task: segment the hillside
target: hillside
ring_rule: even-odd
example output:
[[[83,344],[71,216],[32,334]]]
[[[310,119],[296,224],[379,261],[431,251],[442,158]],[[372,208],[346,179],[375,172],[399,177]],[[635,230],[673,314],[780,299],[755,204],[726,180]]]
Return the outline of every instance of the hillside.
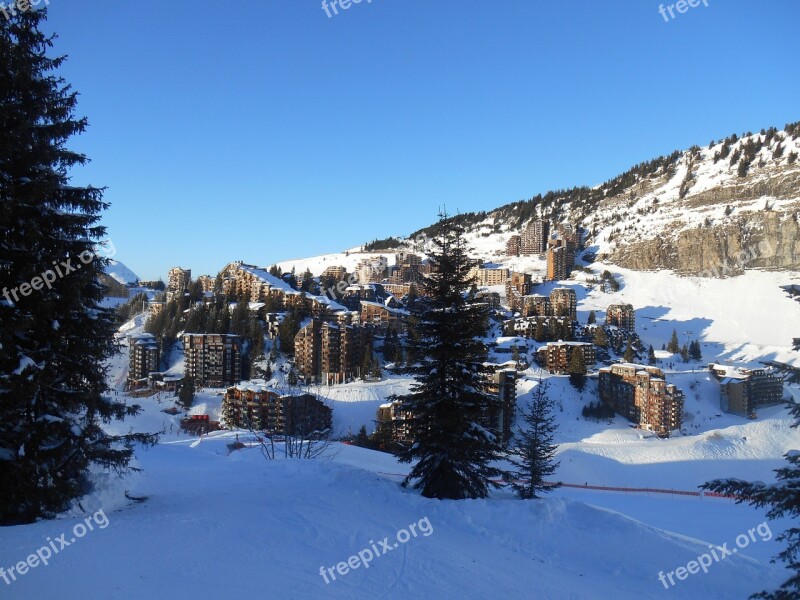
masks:
[[[800,233],[796,216],[800,205],[800,123],[793,123],[780,130],[773,128],[754,134],[748,132],[644,162],[594,188],[584,187],[549,192],[486,212],[460,214],[452,218],[463,224],[484,250],[482,257],[490,260],[503,258],[508,237],[520,231],[530,219],[544,217],[554,222],[569,221],[583,227],[588,250],[610,263],[636,270],[669,269],[685,274],[718,275],[749,268],[800,269]],[[371,244],[386,251],[395,245],[388,239]],[[410,234],[408,238],[435,233],[432,226]]]

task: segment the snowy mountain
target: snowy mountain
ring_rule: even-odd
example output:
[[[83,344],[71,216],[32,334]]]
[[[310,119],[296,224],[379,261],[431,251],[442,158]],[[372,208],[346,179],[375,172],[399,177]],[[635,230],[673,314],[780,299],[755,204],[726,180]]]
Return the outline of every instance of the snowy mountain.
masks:
[[[110,258],[105,268],[106,275],[108,275],[119,283],[124,285],[131,284],[135,284],[139,281],[139,277],[125,265],[121,262]]]
[[[749,268],[800,269],[800,228],[798,224],[800,199],[800,122],[778,130],[773,128],[754,134],[737,135],[644,162],[596,187],[580,187],[543,194],[486,212],[461,214],[453,218],[465,225],[481,258],[495,262],[505,257],[505,243],[511,235],[519,233],[533,218],[546,218],[555,223],[570,222],[583,228],[587,250],[610,263],[636,270],[668,269],[687,274],[716,275]],[[389,240],[375,244],[385,252],[393,248]],[[409,238],[433,233],[433,227],[412,233]]]

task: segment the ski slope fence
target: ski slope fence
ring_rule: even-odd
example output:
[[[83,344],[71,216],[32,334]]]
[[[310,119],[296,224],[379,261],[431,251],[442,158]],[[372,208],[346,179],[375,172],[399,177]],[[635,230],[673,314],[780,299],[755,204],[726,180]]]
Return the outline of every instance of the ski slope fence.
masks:
[[[593,485],[557,482],[561,487],[585,490],[628,493],[639,494],[655,494],[703,498],[707,497],[724,499],[737,500],[737,496],[708,491],[677,490],[673,489],[626,487]],[[405,478],[405,474],[382,472],[377,472],[377,474],[387,476],[393,478]],[[496,483],[504,484],[504,482],[497,480]]]

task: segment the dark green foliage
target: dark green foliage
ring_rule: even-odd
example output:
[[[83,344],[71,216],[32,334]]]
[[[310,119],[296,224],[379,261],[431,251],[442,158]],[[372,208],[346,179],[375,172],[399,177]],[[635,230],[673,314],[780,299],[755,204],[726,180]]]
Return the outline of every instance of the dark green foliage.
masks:
[[[597,420],[614,418],[615,414],[614,409],[602,402],[593,402],[583,407],[582,412],[582,416],[587,419],[591,418]]]
[[[654,349],[652,345],[650,345],[648,349],[648,364],[651,365],[655,365],[657,360],[655,354]]]
[[[774,562],[780,559],[791,572],[791,576],[776,591],[755,593],[751,598],[758,598],[766,600],[790,600],[800,597],[800,528],[797,523],[800,516],[800,452],[793,450],[784,455],[787,465],[774,471],[777,482],[769,485],[762,482],[751,483],[737,479],[719,479],[703,484],[702,488],[711,491],[734,496],[737,504],[745,503],[758,508],[768,507],[767,518],[771,520],[790,518],[794,525],[776,537],[775,541],[786,543],[786,548],[778,554]],[[790,401],[788,405],[793,421],[792,428],[797,428],[800,424],[800,405]]]
[[[588,316],[587,321],[587,325],[595,324],[596,322],[596,315],[594,310],[591,310]]]
[[[688,352],[688,356],[691,360],[698,361],[702,361],[702,352],[701,347],[699,341],[695,340],[689,344]]]
[[[182,382],[178,391],[178,402],[184,409],[188,410],[192,405],[194,401],[196,392],[195,383],[191,377],[188,377]]]
[[[673,331],[671,338],[666,348],[670,353],[676,354],[680,352],[681,350],[676,330]]]
[[[424,497],[443,499],[484,498],[496,484],[492,480],[503,473],[489,464],[498,458],[500,445],[496,437],[482,425],[484,412],[498,400],[486,388],[483,366],[487,352],[482,340],[487,333],[487,309],[485,304],[474,303],[466,297],[472,283],[468,273],[475,263],[468,256],[462,228],[455,219],[441,215],[429,254],[434,273],[421,279],[425,293],[413,306],[412,332],[409,342],[416,361],[403,369],[416,379],[408,395],[396,397],[412,415],[409,421],[414,445],[397,453],[402,462],[416,462],[403,483],[421,490]]]
[[[582,350],[577,348],[572,351],[570,359],[570,363],[568,366],[568,371],[571,384],[579,391],[583,391],[585,387],[586,381],[587,368],[585,362],[584,354]]]
[[[625,362],[632,363],[636,360],[636,353],[634,349],[631,341],[629,341],[627,345],[625,350],[624,357]]]
[[[559,462],[555,460],[557,446],[554,441],[554,436],[557,426],[553,412],[553,403],[547,393],[548,383],[540,380],[531,393],[530,403],[521,411],[524,426],[518,428],[514,443],[509,452],[509,457],[515,469],[505,477],[510,480],[513,488],[522,499],[538,499],[541,494],[551,491],[560,485],[548,481],[558,468]]]
[[[369,447],[370,445],[369,437],[366,430],[366,426],[362,425],[355,439],[355,445],[361,447]]]
[[[96,243],[105,237],[105,228],[98,224],[107,205],[102,201],[103,189],[72,184],[68,174],[89,159],[65,146],[72,137],[86,131],[87,119],[75,117],[78,96],[57,73],[65,58],[49,58],[53,42],[39,30],[47,9],[20,11],[8,18],[0,18],[0,220],[0,281],[10,291],[25,285],[29,291],[16,298],[0,297],[0,444],[0,524],[28,523],[64,512],[92,487],[90,471],[94,467],[121,474],[128,472],[135,443],[154,444],[156,437],[143,434],[109,435],[101,425],[137,414],[141,408],[116,401],[108,395],[106,360],[117,352],[114,337],[117,320],[116,311],[100,307],[105,288],[97,281],[108,261],[97,254]],[[49,272],[54,280],[43,288],[39,283]],[[60,264],[61,276],[53,271]]]
[[[132,298],[126,303],[116,308],[118,324],[122,324],[128,321],[132,318],[146,311],[147,303],[148,302],[146,294],[142,293],[139,293]]]

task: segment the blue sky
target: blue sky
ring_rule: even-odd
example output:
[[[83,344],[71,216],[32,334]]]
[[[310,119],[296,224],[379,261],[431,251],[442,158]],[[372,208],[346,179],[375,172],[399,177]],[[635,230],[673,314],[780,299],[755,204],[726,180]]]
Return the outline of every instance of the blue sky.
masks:
[[[56,52],[70,55],[61,73],[81,94],[79,112],[89,118],[91,129],[70,144],[93,161],[73,174],[75,183],[109,186],[105,199],[113,204],[104,218],[119,258],[143,278],[157,278],[175,264],[213,274],[232,259],[264,264],[341,250],[378,238],[407,234],[434,221],[441,204],[452,213],[491,209],[548,190],[602,182],[644,160],[728,135],[799,120],[800,4],[795,0],[770,1],[708,0],[665,23],[655,1],[409,0],[365,0],[329,18],[318,0],[167,1],[49,0],[48,30],[57,32]]]

